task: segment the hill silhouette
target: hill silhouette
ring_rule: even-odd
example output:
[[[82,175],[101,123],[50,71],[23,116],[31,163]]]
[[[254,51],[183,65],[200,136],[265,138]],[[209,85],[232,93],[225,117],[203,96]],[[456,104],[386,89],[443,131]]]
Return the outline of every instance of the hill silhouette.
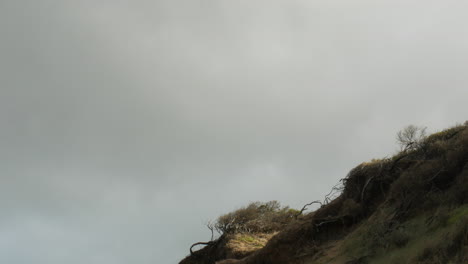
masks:
[[[352,264],[379,263],[383,264],[424,263],[468,263],[468,123],[427,136],[422,134],[412,142],[407,141],[401,151],[392,157],[365,162],[352,169],[340,182],[324,200],[319,202],[320,208],[308,214],[303,214],[303,210],[293,210],[273,202],[274,206],[265,210],[266,203],[256,203],[222,216],[218,220],[212,227],[219,230],[221,234],[218,239],[204,243],[195,243],[206,246],[196,251],[191,250],[191,254],[181,261],[180,264],[283,264],[288,263],[319,264],[323,263]]]

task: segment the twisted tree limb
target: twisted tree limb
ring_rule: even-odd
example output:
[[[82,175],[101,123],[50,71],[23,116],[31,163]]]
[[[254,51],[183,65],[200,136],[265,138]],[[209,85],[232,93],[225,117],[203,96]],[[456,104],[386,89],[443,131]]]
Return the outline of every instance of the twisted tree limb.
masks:
[[[342,216],[338,216],[340,217],[328,219],[316,224],[315,223],[315,227],[317,227],[317,228],[325,224],[329,223],[338,222],[336,221],[340,221],[344,218]]]
[[[299,217],[306,209],[307,211],[307,207],[313,204],[317,204],[316,203],[320,204],[321,207],[323,205],[322,202],[321,202],[318,200],[314,201],[313,201],[303,206],[303,207],[295,216],[295,218]]]
[[[215,243],[215,241],[211,241],[207,242],[199,242],[192,244],[192,246],[190,248],[190,254],[193,255],[196,253],[191,249],[194,249],[192,248],[198,245],[209,245],[207,246],[214,245]]]
[[[363,202],[364,201],[365,191],[367,187],[372,180],[377,177],[377,178],[381,176],[383,169],[383,163],[384,165],[383,161],[380,165],[379,172],[378,174],[374,174],[373,176],[369,177],[369,178],[364,185],[361,192],[361,202]]]

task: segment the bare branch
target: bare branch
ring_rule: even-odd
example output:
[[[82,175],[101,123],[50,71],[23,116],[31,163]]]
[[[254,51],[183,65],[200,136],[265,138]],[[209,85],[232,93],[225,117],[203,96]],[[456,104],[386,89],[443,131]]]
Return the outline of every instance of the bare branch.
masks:
[[[211,237],[210,241],[213,241],[214,237],[215,224],[211,221],[209,221],[206,223],[206,227],[211,231]]]
[[[342,217],[339,217],[335,218],[327,219],[319,223],[315,224],[315,227],[319,227],[325,224],[330,223],[336,222],[342,220]]]
[[[426,127],[420,127],[413,125],[409,125],[403,129],[398,132],[396,138],[398,143],[403,151],[411,150],[416,149],[420,147],[426,137]]]
[[[381,176],[383,169],[384,162],[381,162],[380,164],[379,173],[372,176],[368,178],[368,179],[364,185],[361,192],[361,202],[363,202],[365,197],[365,192],[367,187],[371,181],[375,178],[377,178]]]
[[[321,202],[317,200],[315,201],[313,201],[303,206],[303,207],[295,216],[295,218],[299,217],[306,209],[307,211],[307,207],[313,204],[320,204],[321,207],[323,205],[322,202]]]
[[[192,244],[192,246],[190,248],[190,254],[193,255],[194,255],[195,252],[191,249],[194,249],[192,248],[198,245],[212,245],[216,242],[214,241],[211,241],[207,242],[199,242]]]
[[[343,191],[344,185],[344,179],[342,179],[334,186],[333,186],[331,190],[325,197],[323,204],[327,204],[335,198]]]

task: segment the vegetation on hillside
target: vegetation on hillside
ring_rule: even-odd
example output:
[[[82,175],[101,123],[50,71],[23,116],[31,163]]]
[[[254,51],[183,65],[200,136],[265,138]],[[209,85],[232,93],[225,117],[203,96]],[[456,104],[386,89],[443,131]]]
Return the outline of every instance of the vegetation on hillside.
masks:
[[[215,227],[221,234],[230,233],[270,233],[278,231],[282,229],[293,220],[298,213],[299,212],[286,206],[282,207],[280,203],[276,201],[271,201],[265,203],[257,202],[251,203],[247,206],[221,216],[216,220]]]
[[[223,235],[219,238],[185,259],[181,263],[202,263],[211,264],[229,258],[234,259],[224,263],[250,264],[269,263],[273,264],[292,263],[316,264],[321,263],[395,263],[468,263],[468,123],[427,136],[423,127],[408,126],[398,133],[397,140],[402,150],[391,158],[378,159],[363,163],[352,169],[349,173],[332,192],[339,195],[334,199],[326,198],[319,209],[303,216],[301,211],[292,210],[286,207],[282,208],[277,202],[265,203],[255,203],[220,217],[216,225]],[[229,241],[235,239],[255,244],[256,235],[264,233],[276,234],[265,245],[265,240],[242,254],[225,253],[229,250]]]

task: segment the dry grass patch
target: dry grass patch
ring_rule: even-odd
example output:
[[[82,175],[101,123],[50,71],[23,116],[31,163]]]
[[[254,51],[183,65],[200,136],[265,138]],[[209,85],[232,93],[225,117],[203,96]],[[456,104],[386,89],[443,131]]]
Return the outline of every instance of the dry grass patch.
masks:
[[[263,248],[266,244],[273,236],[277,234],[277,232],[273,233],[256,233],[258,234],[241,233],[233,234],[232,237],[227,244],[227,247],[231,249],[232,251],[237,253],[246,254],[257,250]]]

